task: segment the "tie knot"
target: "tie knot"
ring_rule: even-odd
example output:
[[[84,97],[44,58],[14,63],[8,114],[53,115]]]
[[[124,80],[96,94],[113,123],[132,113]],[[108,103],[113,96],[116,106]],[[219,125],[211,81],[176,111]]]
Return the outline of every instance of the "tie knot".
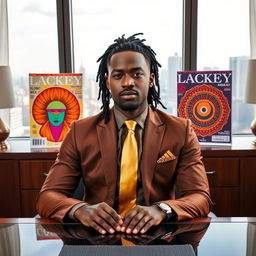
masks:
[[[135,129],[137,122],[133,120],[128,120],[126,121],[125,122],[125,123],[128,129],[134,131],[135,131]]]

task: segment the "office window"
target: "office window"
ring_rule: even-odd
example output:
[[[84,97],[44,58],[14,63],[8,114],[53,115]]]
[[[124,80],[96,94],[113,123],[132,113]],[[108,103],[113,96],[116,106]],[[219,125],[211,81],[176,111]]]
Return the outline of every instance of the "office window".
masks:
[[[10,62],[13,78],[15,96],[17,104],[17,108],[11,109],[9,115],[11,130],[11,136],[29,136],[29,96],[28,73],[50,73],[59,72],[58,56],[57,33],[56,6],[56,1],[47,0],[43,1],[35,1],[31,0],[23,1],[8,0],[9,32],[9,44]]]
[[[154,49],[157,54],[157,58],[163,67],[159,70],[161,90],[161,98],[169,113],[176,114],[177,105],[176,100],[176,71],[181,69],[182,39],[182,1],[178,0],[161,0],[157,1],[149,0],[132,0],[128,1],[120,0],[112,0],[106,1],[96,0],[92,1],[76,0],[72,0],[73,10],[74,47],[75,53],[75,71],[84,73],[84,112],[86,116],[98,113],[101,105],[101,101],[97,101],[98,91],[98,86],[95,81],[98,67],[96,61],[104,52],[109,45],[112,44],[114,39],[124,34],[127,36],[143,31],[144,35],[140,38],[145,38],[147,43]]]
[[[198,0],[198,45],[197,70],[232,70],[233,75],[232,84],[233,96],[232,111],[232,124],[233,134],[240,133],[250,133],[250,124],[254,115],[253,110],[253,106],[248,104],[243,103],[243,99],[245,91],[245,85],[247,66],[247,61],[250,55],[249,34],[249,1],[239,0],[218,0],[210,1]]]

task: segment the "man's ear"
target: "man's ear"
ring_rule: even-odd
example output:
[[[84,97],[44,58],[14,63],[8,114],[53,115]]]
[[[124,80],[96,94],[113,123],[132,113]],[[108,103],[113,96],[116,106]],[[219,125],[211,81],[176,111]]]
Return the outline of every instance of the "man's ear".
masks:
[[[155,74],[153,73],[151,73],[149,79],[149,86],[152,87],[153,87],[155,79]]]
[[[108,77],[106,74],[105,79],[107,88],[110,90],[109,82]]]

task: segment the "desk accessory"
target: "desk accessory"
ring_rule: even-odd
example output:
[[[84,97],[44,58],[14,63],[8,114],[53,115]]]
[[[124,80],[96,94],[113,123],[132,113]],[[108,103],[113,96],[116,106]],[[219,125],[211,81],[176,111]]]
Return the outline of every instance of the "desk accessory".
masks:
[[[245,100],[244,98],[245,103],[254,104],[256,104],[256,59],[250,59],[249,61],[248,59],[248,64],[247,79],[246,83]],[[251,125],[251,129],[253,134],[256,136],[256,118],[252,121]],[[254,139],[253,144],[256,145],[256,139]]]
[[[0,66],[0,109],[5,109],[15,107],[15,103],[14,96],[12,81],[11,71],[9,66]],[[0,149],[5,149],[8,147],[6,143],[6,139],[7,139],[10,133],[10,129],[6,123],[0,118]]]

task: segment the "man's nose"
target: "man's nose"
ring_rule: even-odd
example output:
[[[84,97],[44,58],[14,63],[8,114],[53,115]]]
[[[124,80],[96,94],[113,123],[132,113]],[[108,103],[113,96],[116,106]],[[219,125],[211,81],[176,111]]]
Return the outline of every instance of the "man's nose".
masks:
[[[123,77],[122,86],[125,87],[129,87],[134,86],[134,81],[133,77],[129,76],[131,75],[126,75]]]

